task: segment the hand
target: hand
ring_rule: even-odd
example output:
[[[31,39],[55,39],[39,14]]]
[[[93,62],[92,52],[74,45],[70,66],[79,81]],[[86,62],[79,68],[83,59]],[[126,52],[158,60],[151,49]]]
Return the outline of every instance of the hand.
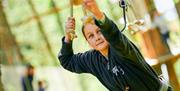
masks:
[[[103,15],[103,14],[98,7],[96,1],[94,0],[83,0],[83,3],[84,7],[92,13],[93,13],[97,20],[98,19],[102,19]]]
[[[68,17],[68,20],[66,21],[65,30],[66,35],[65,36],[65,42],[69,43],[71,41],[72,37],[71,33],[74,33],[75,31],[74,32],[75,28],[75,18],[71,17]]]

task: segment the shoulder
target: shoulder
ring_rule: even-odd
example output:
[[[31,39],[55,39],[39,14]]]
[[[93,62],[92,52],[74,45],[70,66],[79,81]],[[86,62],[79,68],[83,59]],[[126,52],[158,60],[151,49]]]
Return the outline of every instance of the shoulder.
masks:
[[[88,62],[90,62],[94,63],[95,61],[95,59],[96,61],[99,55],[99,52],[97,50],[91,49],[93,50],[89,50],[83,53],[82,52],[81,58],[85,59],[83,60],[88,60]]]
[[[93,49],[89,50],[83,53],[83,54],[87,56],[92,57],[98,54],[98,51],[97,51]]]

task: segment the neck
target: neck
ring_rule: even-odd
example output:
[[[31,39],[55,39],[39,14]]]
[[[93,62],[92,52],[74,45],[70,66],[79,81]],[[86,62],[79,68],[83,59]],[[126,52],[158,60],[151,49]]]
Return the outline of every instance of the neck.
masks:
[[[108,57],[108,48],[107,48],[103,50],[100,50],[100,52],[103,56]]]

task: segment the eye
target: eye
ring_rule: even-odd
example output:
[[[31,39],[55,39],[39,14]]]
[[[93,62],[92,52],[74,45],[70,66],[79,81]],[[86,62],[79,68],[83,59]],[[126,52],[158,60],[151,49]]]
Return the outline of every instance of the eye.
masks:
[[[101,32],[99,31],[97,31],[97,34],[101,34]]]
[[[94,37],[94,35],[93,34],[89,34],[88,37],[89,39]]]

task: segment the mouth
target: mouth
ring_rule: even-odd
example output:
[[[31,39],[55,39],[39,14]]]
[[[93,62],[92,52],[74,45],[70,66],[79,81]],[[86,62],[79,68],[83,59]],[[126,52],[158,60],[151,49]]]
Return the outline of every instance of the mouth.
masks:
[[[101,44],[105,41],[101,41],[97,43],[96,42],[96,46],[102,45]]]

